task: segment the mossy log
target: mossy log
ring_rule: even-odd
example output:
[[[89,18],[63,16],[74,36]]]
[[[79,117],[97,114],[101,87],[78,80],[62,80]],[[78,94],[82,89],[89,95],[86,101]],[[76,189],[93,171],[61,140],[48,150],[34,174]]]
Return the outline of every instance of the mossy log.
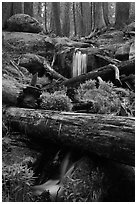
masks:
[[[62,112],[42,110],[27,109],[15,108],[7,108],[6,115],[10,125],[14,130],[21,132],[25,132],[28,136],[43,139],[47,139],[56,143],[73,147],[77,147],[89,152],[115,161],[133,166],[135,165],[135,119],[127,117],[122,117],[110,115],[89,114],[68,112]]]
[[[16,80],[8,79],[3,78],[2,81],[2,100],[3,104],[12,105],[12,106],[17,104],[17,98],[21,90],[22,88],[23,90],[24,85],[23,85]]]
[[[115,80],[115,72],[111,65],[107,65],[105,66],[100,68],[93,71],[89,72],[85,74],[80,75],[76,77],[70,78],[72,79],[66,80],[62,84],[68,87],[73,87],[77,86],[81,83],[83,83],[87,80],[92,79],[92,80],[97,78],[99,76],[105,81],[110,81],[114,82]],[[134,74],[135,72],[135,60],[129,60],[127,61],[121,62],[118,64],[117,65],[118,68],[120,73],[120,77],[123,74],[127,75]]]

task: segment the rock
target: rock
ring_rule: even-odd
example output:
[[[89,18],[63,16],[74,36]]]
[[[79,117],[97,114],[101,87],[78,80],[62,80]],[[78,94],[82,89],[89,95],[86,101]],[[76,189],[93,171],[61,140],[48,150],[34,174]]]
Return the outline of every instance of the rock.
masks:
[[[34,74],[38,72],[38,76],[41,77],[44,75],[45,71],[45,69],[43,63],[44,59],[40,56],[34,54],[28,53],[27,54],[23,54],[20,59],[19,64],[21,66],[25,67],[28,71],[34,75]]]
[[[43,31],[42,25],[34,18],[26,14],[16,14],[12,16],[7,20],[7,29],[8,31],[23,32],[35,33],[39,33],[39,32]]]

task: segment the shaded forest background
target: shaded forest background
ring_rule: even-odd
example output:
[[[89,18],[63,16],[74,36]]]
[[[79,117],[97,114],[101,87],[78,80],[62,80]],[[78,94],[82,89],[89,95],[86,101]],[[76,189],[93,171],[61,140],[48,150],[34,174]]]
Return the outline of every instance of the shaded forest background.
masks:
[[[70,37],[75,36],[80,37],[89,35],[93,32],[102,29],[104,30],[108,27],[114,26],[119,29],[120,28],[124,28],[125,24],[129,24],[130,22],[134,21],[135,17],[135,2],[78,2],[2,2],[2,28],[5,29],[6,27],[6,22],[9,17],[15,14],[20,13],[24,13],[36,18],[42,25],[46,33],[50,33],[54,34],[58,36],[65,36]]]

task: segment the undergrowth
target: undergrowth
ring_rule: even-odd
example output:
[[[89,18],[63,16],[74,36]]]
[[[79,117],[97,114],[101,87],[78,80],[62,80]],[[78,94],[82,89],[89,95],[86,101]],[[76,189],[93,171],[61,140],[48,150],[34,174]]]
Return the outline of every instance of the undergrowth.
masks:
[[[71,111],[72,107],[72,105],[71,101],[68,96],[67,96],[65,91],[64,90],[62,91],[54,91],[56,92],[52,93],[51,94],[46,92],[44,93],[43,94],[41,98],[42,99],[41,108],[44,109],[49,110],[64,111]]]
[[[78,99],[86,102],[87,101],[92,101],[93,103],[93,107],[92,107],[90,112],[94,113],[105,114],[110,114],[112,113],[118,115],[121,109],[121,105],[123,105],[125,109],[129,111],[129,115],[133,116],[134,114],[134,109],[135,97],[133,92],[122,88],[116,88],[112,83],[108,82],[102,82],[98,88],[96,86],[96,81],[94,80],[89,80],[82,84],[81,83],[77,91],[77,97]]]
[[[2,197],[4,202],[20,202],[31,201],[31,192],[30,187],[33,183],[34,178],[33,177],[33,171],[30,169],[25,165],[18,164],[14,164],[9,166],[3,164],[2,172],[3,189],[3,193]]]

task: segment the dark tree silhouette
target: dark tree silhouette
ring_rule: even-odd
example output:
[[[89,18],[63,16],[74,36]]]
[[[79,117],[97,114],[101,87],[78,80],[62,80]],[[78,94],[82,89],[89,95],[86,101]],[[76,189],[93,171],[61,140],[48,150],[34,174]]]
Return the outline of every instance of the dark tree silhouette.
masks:
[[[73,2],[73,16],[74,28],[74,35],[77,35],[76,25],[76,21],[75,10],[75,2]]]
[[[106,26],[109,26],[110,23],[108,17],[109,10],[108,9],[108,2],[102,2],[103,12],[103,14]]]
[[[13,15],[19,13],[23,13],[23,3],[21,2],[2,2],[2,27],[3,29],[6,28],[6,23],[9,18]]]
[[[2,2],[2,28],[4,29],[6,26],[7,19],[12,15],[12,2]]]
[[[69,15],[70,11],[70,2],[64,2],[64,10],[63,21],[62,34],[65,36],[69,37],[70,29],[70,19]]]
[[[128,24],[129,16],[130,2],[116,2],[116,13],[115,22],[115,26],[118,28],[122,28],[127,22]]]
[[[12,5],[12,15],[16,14],[23,13],[23,3],[21,2],[13,2]]]
[[[24,2],[24,13],[29,15],[32,16],[33,16],[33,2]]]
[[[52,8],[54,21],[55,31],[56,35],[61,36],[61,31],[60,16],[60,2],[52,2]]]

